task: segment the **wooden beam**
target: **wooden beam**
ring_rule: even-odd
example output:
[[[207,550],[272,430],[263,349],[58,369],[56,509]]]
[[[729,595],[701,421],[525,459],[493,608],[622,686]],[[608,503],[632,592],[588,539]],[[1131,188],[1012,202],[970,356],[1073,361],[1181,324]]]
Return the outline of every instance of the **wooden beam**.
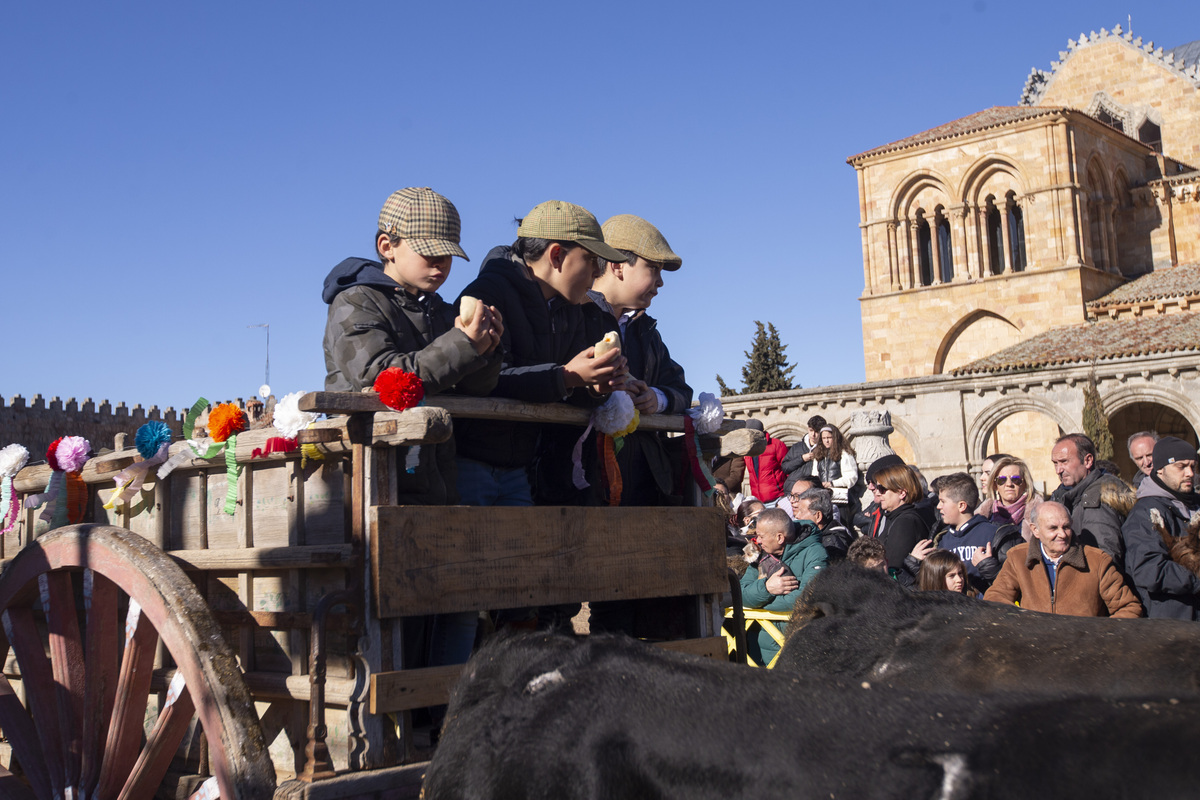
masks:
[[[446,666],[375,673],[370,676],[370,713],[377,714],[408,710],[446,703],[452,689],[461,675],[463,665]],[[703,657],[726,658],[727,646],[723,636],[694,639],[653,643],[659,647],[671,651]]]
[[[714,508],[668,507],[589,508],[585,507],[462,507],[375,506],[371,515],[372,568],[377,612],[380,618],[593,601],[723,593],[726,589],[725,520]]]
[[[356,563],[351,544],[252,548],[239,548],[196,550],[174,550],[167,553],[185,570],[210,571],[224,571],[345,567]]]

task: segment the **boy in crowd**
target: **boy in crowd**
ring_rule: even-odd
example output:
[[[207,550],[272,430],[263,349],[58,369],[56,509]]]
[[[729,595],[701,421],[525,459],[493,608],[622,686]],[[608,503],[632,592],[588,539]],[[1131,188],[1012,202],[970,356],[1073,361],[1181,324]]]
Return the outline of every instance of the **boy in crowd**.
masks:
[[[937,508],[946,527],[932,538],[917,543],[909,557],[919,563],[908,565],[910,570],[919,572],[920,564],[934,549],[943,549],[953,552],[961,559],[967,570],[968,581],[976,592],[984,592],[995,579],[1001,568],[1001,543],[997,541],[998,527],[973,510],[978,506],[979,490],[973,478],[964,471],[935,479],[938,495]]]
[[[590,336],[598,339],[611,330],[619,333],[622,353],[627,360],[628,376],[624,385],[641,414],[681,414],[690,407],[694,390],[686,383],[682,367],[673,361],[657,327],[657,321],[645,312],[663,285],[662,272],[679,270],[682,262],[656,227],[638,216],[623,214],[608,219],[602,227],[605,242],[620,251],[622,261],[600,260],[601,274],[594,282],[583,308]],[[638,431],[624,438],[626,442],[617,457],[623,484],[621,506],[678,504],[681,500],[677,483],[680,453],[668,450],[669,440],[663,434]]]

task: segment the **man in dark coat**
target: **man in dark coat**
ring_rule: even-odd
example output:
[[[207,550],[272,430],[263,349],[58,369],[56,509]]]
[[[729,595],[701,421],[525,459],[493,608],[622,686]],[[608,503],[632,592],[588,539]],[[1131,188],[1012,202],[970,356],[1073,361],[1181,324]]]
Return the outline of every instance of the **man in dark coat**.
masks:
[[[1105,500],[1109,497],[1120,495],[1124,486],[1118,477],[1109,474],[1098,467],[1095,445],[1086,435],[1075,433],[1061,437],[1056,441],[1051,454],[1053,464],[1062,484],[1050,498],[1067,506],[1071,514],[1073,529],[1081,544],[1097,547],[1107,553],[1118,566],[1124,563],[1124,546],[1121,530],[1124,519],[1122,512]]]
[[[1190,516],[1200,510],[1200,497],[1195,492],[1195,477],[1197,466],[1197,450],[1176,437],[1163,437],[1155,445],[1153,452],[1154,471],[1138,488],[1138,499],[1122,527],[1126,545],[1125,568],[1149,616],[1188,619],[1200,619],[1200,577],[1185,567],[1171,560],[1168,549],[1155,525],[1155,516],[1170,537],[1186,536]]]

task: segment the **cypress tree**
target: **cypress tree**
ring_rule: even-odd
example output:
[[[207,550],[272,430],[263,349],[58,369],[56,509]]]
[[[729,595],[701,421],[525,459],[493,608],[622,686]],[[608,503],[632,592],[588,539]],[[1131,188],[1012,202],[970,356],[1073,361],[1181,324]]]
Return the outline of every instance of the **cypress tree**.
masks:
[[[1107,417],[1104,412],[1101,399],[1093,377],[1089,379],[1084,389],[1084,403],[1082,417],[1084,432],[1095,444],[1098,460],[1110,460],[1113,455],[1113,439]]]

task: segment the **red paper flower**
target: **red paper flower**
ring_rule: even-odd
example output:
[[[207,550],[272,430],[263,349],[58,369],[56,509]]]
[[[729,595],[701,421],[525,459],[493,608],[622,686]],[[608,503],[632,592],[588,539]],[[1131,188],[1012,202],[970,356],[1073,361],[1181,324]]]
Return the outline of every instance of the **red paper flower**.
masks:
[[[419,377],[411,373],[404,371],[397,367],[392,367],[383,371],[376,380],[372,389],[379,394],[381,402],[395,410],[403,410],[414,407],[420,403],[424,397],[423,383]]]
[[[245,415],[241,408],[231,402],[216,406],[210,413],[208,423],[209,436],[216,442],[226,441],[229,437],[247,429],[247,423]]]
[[[52,442],[49,446],[46,455],[47,464],[55,471],[61,471],[57,458],[57,450],[59,445],[64,437],[59,437]]]

